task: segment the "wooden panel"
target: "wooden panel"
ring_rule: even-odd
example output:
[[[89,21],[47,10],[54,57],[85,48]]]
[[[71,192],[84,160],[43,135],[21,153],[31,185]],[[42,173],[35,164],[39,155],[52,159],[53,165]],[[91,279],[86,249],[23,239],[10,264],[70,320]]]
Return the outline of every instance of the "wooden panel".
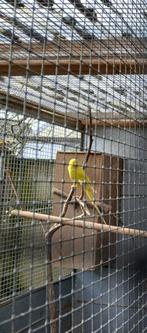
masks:
[[[107,231],[102,238],[100,232],[84,229],[76,227],[64,226],[53,235],[52,251],[53,259],[55,262],[55,267],[61,264],[66,267],[79,268],[79,269],[84,268],[84,269],[91,268],[101,262],[107,263],[109,255],[114,258],[115,254],[115,235],[110,236],[110,235]],[[99,153],[95,154],[91,152],[86,171],[94,186],[96,200],[98,201],[102,199],[106,203],[111,205],[111,211],[104,216],[107,223],[116,224],[116,217],[111,214],[116,212],[118,192],[118,188],[120,168],[120,159],[117,157],[113,157]],[[85,156],[84,152],[76,153],[64,153],[58,152],[56,160],[55,180],[54,185],[57,188],[67,193],[68,193],[72,184],[68,174],[67,168],[70,158],[77,158],[81,166]],[[56,194],[53,195],[53,215],[59,216],[61,213],[63,205],[63,200]],[[78,216],[81,212],[80,208],[70,203],[65,217],[71,217]],[[92,207],[89,212],[95,217],[88,217],[88,221],[98,222],[101,223],[101,218],[97,216],[95,211]],[[78,189],[76,194],[81,194]],[[112,199],[109,199],[109,195],[111,195]]]
[[[118,225],[118,222],[116,213],[117,209],[119,212],[120,200],[121,193],[122,187],[119,185],[122,184],[123,161],[119,157],[110,155],[102,154],[102,166],[103,170],[102,175],[102,183],[100,187],[101,191],[100,195],[100,199],[104,200],[107,205],[108,203],[111,207],[111,211],[104,217],[107,223],[113,225]],[[109,257],[113,263],[116,253],[115,243],[116,241],[116,234],[109,233],[105,233],[105,235],[102,239],[97,234],[97,247],[99,250],[102,246],[102,253],[99,251],[95,252],[97,253],[96,259],[97,257],[97,264],[101,259],[106,265]]]
[[[96,251],[95,253],[97,237],[97,232],[88,229],[84,229],[76,227],[64,226],[54,234],[52,242],[52,257],[55,262],[53,263],[55,267],[60,266],[70,268],[82,269],[92,268],[95,264],[96,259],[95,257]]]

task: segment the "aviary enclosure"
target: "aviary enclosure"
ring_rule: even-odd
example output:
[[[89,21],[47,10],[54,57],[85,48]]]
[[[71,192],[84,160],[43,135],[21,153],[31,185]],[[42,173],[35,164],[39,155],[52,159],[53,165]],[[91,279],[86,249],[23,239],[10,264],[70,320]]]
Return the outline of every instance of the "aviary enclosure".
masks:
[[[147,216],[147,2],[140,0],[0,0],[0,212],[0,333],[71,333],[97,333],[141,333],[146,332],[147,322],[146,302],[147,298],[147,262],[146,258]]]

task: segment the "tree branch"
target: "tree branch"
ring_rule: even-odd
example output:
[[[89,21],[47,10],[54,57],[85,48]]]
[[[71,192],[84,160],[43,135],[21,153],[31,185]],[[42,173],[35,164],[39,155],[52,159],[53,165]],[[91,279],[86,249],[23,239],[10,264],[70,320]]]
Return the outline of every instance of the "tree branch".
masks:
[[[47,249],[47,268],[48,286],[48,299],[49,305],[50,323],[50,329],[51,333],[57,333],[57,321],[56,323],[57,318],[57,314],[55,301],[55,297],[53,280],[53,276],[52,261],[52,250],[51,246],[52,242],[53,230],[49,230],[49,231],[45,233],[45,238]],[[54,232],[57,230],[55,227]],[[61,225],[58,225],[58,229],[60,226]]]
[[[60,228],[60,224],[55,223],[55,224],[46,231],[41,220],[40,219],[40,223],[44,234],[47,251],[47,268],[48,286],[48,297],[50,320],[50,332],[53,333],[57,333],[57,314],[55,300],[54,286],[53,279],[52,259],[52,250],[51,246],[52,242],[52,237],[55,231]]]
[[[102,202],[97,201],[96,203],[100,209],[104,211],[106,213],[110,212],[112,207],[111,206],[111,205],[106,204]],[[56,188],[53,188],[53,193],[57,195],[58,196],[62,197],[63,199],[67,199],[67,193]],[[82,198],[80,198],[74,197],[74,198],[73,202],[72,200],[70,200],[70,204],[75,204],[75,203],[79,205],[79,204],[78,200]],[[85,203],[87,204],[87,207],[92,208],[93,208],[93,204],[90,202]]]
[[[88,162],[88,160],[90,155],[93,139],[93,135],[92,124],[92,120],[91,109],[89,106],[88,110],[89,114],[89,144],[87,152],[85,156],[85,158],[82,165],[83,167],[84,168],[85,168]]]
[[[71,186],[71,188],[66,200],[64,205],[63,208],[62,213],[61,211],[60,217],[64,217],[67,211],[68,205],[72,198],[75,191],[75,186],[73,186],[75,185]]]

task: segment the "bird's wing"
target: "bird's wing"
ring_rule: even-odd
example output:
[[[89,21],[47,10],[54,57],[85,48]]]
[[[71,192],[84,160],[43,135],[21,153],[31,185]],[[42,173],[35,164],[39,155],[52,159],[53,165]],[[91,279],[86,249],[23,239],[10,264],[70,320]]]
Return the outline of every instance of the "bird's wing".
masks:
[[[83,181],[87,182],[86,176],[87,177],[83,168],[78,166],[76,169],[76,180],[79,180],[81,182],[85,182]]]

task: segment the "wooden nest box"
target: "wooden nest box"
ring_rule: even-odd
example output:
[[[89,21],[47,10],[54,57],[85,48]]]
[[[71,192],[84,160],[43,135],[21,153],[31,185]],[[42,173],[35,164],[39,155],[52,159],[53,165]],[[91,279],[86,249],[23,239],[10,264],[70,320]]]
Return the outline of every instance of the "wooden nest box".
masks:
[[[63,226],[55,232],[52,241],[52,254],[55,267],[59,266],[71,268],[82,269],[94,268],[96,266],[100,263],[107,264],[109,261],[114,262],[116,251],[115,252],[116,234],[109,232],[103,233],[90,229],[76,227],[74,226]],[[95,198],[96,202],[100,202],[103,215],[107,223],[113,225],[118,225],[117,212],[119,210],[122,178],[123,162],[121,158],[103,153],[91,153],[88,160],[87,166],[85,170],[93,185],[95,193]],[[58,152],[57,155],[54,182],[54,187],[68,194],[71,188],[72,183],[69,177],[67,168],[70,159],[76,158],[81,166],[85,157],[85,153],[81,152],[77,153],[65,152],[67,153]],[[58,195],[55,190],[53,197],[53,215],[60,216],[65,199]],[[81,214],[81,208],[75,203],[70,203],[65,217],[72,218]],[[86,217],[87,220],[101,223],[101,219],[94,208],[87,206],[92,216]],[[80,191],[78,188],[76,195],[80,195]]]

